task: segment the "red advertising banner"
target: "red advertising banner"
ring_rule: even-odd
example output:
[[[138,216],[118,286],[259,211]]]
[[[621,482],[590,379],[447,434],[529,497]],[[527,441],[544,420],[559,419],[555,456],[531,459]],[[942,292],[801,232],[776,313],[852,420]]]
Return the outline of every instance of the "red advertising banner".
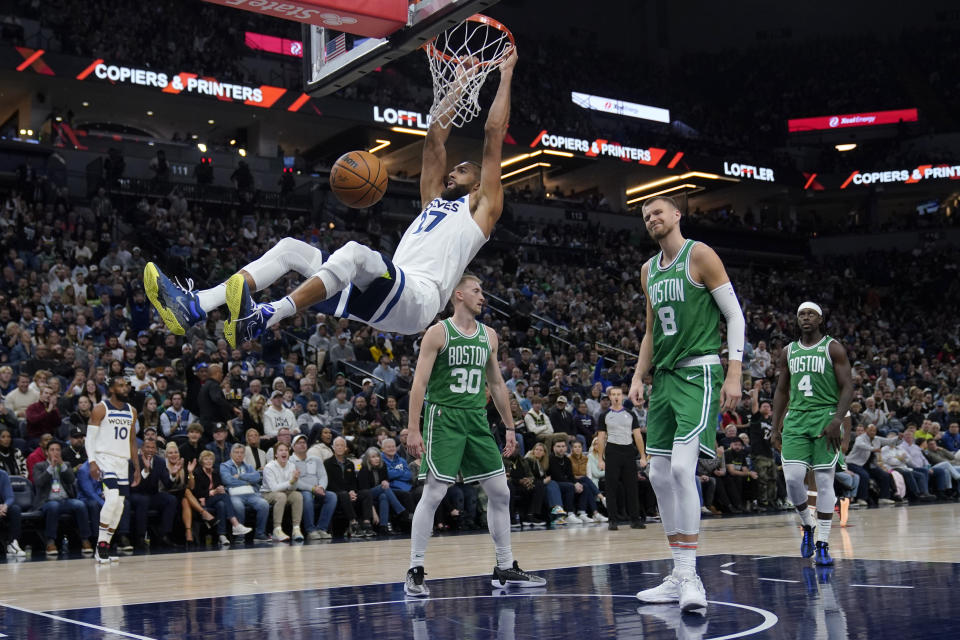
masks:
[[[321,26],[357,35],[380,38],[385,37],[406,25],[408,14],[408,0],[287,0],[283,1],[263,0],[203,0],[207,2],[278,18]]]
[[[793,119],[788,120],[788,132],[801,132],[838,129],[844,128],[895,124],[899,122],[916,122],[918,118],[917,108],[838,115]]]
[[[248,48],[261,51],[283,55],[302,58],[303,54],[303,49],[302,42],[253,32],[245,32],[245,43]]]

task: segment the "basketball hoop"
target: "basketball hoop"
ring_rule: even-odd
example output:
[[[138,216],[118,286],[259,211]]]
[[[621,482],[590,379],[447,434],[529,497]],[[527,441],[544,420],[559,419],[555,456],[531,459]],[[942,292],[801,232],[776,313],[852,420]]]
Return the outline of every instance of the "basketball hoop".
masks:
[[[463,22],[439,34],[422,46],[426,52],[433,81],[434,101],[430,111],[431,118],[443,128],[451,126],[460,127],[480,114],[479,92],[488,75],[502,63],[514,46],[513,34],[503,24],[482,14],[475,14]]]

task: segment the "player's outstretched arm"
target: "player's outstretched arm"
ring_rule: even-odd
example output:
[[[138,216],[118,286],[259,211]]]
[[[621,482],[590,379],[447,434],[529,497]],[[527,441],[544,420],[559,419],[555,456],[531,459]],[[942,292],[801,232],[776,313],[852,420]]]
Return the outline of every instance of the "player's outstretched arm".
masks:
[[[508,456],[512,455],[516,445],[515,426],[510,409],[508,397],[508,390],[503,379],[497,356],[498,350],[498,335],[484,327],[490,346],[490,356],[487,361],[486,370],[487,383],[489,387],[490,394],[495,406],[506,429],[506,443],[504,449],[504,455]]]
[[[632,403],[638,407],[642,406],[643,398],[643,378],[651,368],[652,364],[653,340],[653,312],[648,293],[647,286],[649,261],[641,267],[641,284],[646,302],[646,317],[645,332],[641,342],[637,361],[628,396]]]
[[[771,435],[771,445],[778,450],[780,449],[781,437],[785,412],[789,399],[790,390],[789,385],[790,374],[788,368],[787,348],[785,346],[782,350],[777,362],[777,383],[774,394],[772,419],[773,423]]]
[[[700,280],[711,294],[726,321],[728,350],[728,367],[726,377],[721,392],[721,411],[735,409],[742,395],[742,364],[745,335],[745,319],[731,282],[719,257],[713,250],[700,242],[693,249],[691,257],[691,275]]]
[[[422,341],[413,380],[409,394],[408,417],[408,436],[406,448],[410,455],[415,457],[420,455],[423,451],[423,441],[420,429],[420,420],[427,386],[437,355],[445,342],[445,329],[441,323],[437,323],[427,330]]]
[[[423,207],[440,195],[444,184],[444,176],[447,170],[445,145],[450,133],[451,127],[442,128],[435,119],[430,125],[424,141],[420,182],[421,201]]]
[[[499,67],[500,79],[498,90],[489,110],[486,124],[481,168],[480,186],[474,218],[485,235],[489,237],[501,215],[503,207],[503,191],[501,179],[502,145],[509,125],[511,94],[511,86],[513,71],[517,61],[517,53],[514,47]]]

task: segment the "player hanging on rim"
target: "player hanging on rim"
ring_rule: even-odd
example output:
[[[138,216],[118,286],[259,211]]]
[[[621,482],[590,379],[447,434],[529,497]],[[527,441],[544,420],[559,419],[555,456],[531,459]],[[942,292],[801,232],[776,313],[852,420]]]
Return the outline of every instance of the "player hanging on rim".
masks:
[[[772,446],[781,450],[788,499],[795,505],[802,529],[801,556],[807,558],[814,556],[816,565],[829,566],[835,563],[829,554],[828,543],[836,499],[834,489],[835,468],[841,457],[842,425],[853,396],[851,367],[844,346],[821,331],[822,309],[814,302],[807,301],[799,305],[797,319],[801,334],[800,340],[789,343],[783,350],[777,364],[778,381],[774,396]],[[809,469],[813,469],[817,491],[817,520],[813,518],[808,507],[806,477]]]
[[[637,598],[646,603],[679,603],[682,611],[705,614],[707,603],[702,583],[696,573],[696,553],[700,524],[700,505],[695,469],[699,455],[714,457],[718,409],[734,410],[741,396],[741,370],[745,323],[740,306],[720,258],[706,245],[683,238],[680,228],[681,211],[670,197],[653,197],[642,205],[644,223],[650,236],[657,241],[662,250],[641,267],[641,281],[646,297],[646,326],[629,395],[636,407],[643,402],[643,378],[652,365],[655,369],[648,410],[646,451],[651,457],[649,477],[657,498],[662,522],[673,555],[674,569],[661,585],[637,593]],[[721,347],[719,322],[721,312],[726,320],[729,364],[725,380],[718,353]]]
[[[95,555],[96,563],[106,563],[119,560],[119,555],[113,536],[122,516],[125,498],[129,495],[129,486],[137,486],[140,481],[139,461],[135,434],[136,430],[137,412],[126,400],[131,386],[128,379],[118,376],[110,379],[108,389],[110,395],[93,408],[86,433],[85,446],[89,462],[90,475],[94,481],[101,480],[103,488],[104,502],[101,508],[98,540]],[[129,473],[129,462],[133,460],[134,472],[132,482]]]
[[[494,587],[543,587],[545,579],[525,573],[513,558],[510,540],[511,526],[509,510],[510,495],[501,454],[486,421],[486,392],[487,387],[507,431],[503,455],[510,456],[516,446],[515,427],[508,401],[508,394],[497,359],[498,343],[496,332],[474,319],[481,314],[484,302],[481,283],[475,275],[463,275],[453,293],[454,316],[431,326],[423,337],[409,399],[407,450],[412,457],[422,455],[419,477],[426,482],[412,521],[410,567],[406,576],[404,590],[408,596],[429,596],[429,590],[424,583],[424,557],[433,526],[436,509],[460,473],[464,482],[479,481],[488,498],[487,518],[496,553],[496,563],[491,580]],[[421,435],[420,418],[423,407],[425,435]]]
[[[451,130],[432,122],[424,142],[420,188],[424,209],[406,230],[391,260],[377,252],[352,240],[330,255],[297,239],[284,238],[266,253],[221,284],[202,291],[193,291],[191,279],[186,289],[166,277],[153,262],[146,265],[144,273],[145,291],[169,330],[181,336],[186,328],[204,320],[208,312],[226,304],[230,313],[224,324],[224,335],[231,347],[260,336],[264,330],[304,309],[320,303],[319,310],[334,316],[360,321],[384,331],[406,334],[422,332],[441,312],[465,268],[488,239],[503,210],[501,175],[502,144],[509,123],[510,87],[517,56],[514,48],[500,66],[500,83],[487,117],[481,164],[469,161],[461,162],[448,172],[445,145]],[[255,304],[249,292],[265,289],[293,269],[308,279],[289,295],[271,303]],[[462,68],[461,74],[471,74],[470,68]]]

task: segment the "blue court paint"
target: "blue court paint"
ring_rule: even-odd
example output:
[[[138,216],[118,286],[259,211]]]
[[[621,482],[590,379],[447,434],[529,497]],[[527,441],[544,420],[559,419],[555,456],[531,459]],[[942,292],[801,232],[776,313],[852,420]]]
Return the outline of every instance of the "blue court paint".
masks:
[[[428,581],[433,598],[418,601],[405,598],[398,583],[191,600],[50,612],[45,616],[0,605],[0,633],[15,638],[121,638],[108,629],[143,638],[228,639],[387,638],[391,640],[446,640],[550,638],[554,640],[610,639],[615,638],[730,640],[737,638],[916,638],[921,624],[924,638],[955,638],[960,615],[950,616],[960,581],[960,564],[863,560],[839,561],[834,569],[817,569],[800,557],[768,557],[756,561],[750,556],[716,555],[697,560],[710,603],[706,617],[680,614],[674,605],[641,605],[632,594],[657,583],[672,566],[669,560],[569,568],[538,572],[549,581],[545,590],[499,590],[491,588],[488,576]],[[721,573],[721,566],[736,561],[737,576]]]

